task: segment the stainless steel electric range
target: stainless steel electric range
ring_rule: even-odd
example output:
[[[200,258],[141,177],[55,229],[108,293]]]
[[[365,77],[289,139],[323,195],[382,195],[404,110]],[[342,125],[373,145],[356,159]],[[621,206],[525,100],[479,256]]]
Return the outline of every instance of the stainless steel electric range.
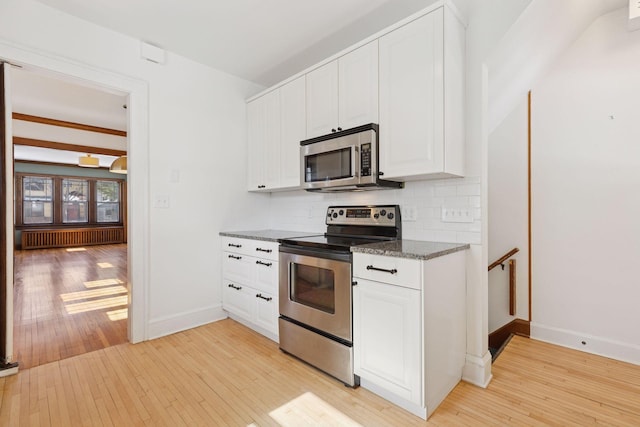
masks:
[[[396,205],[379,205],[375,206],[329,206],[326,216],[327,232],[321,235],[281,240],[279,259],[279,306],[280,310],[279,327],[280,349],[299,358],[333,376],[348,385],[354,387],[359,385],[359,379],[353,371],[352,278],[352,260],[351,247],[376,242],[401,238],[401,225],[400,208]]]

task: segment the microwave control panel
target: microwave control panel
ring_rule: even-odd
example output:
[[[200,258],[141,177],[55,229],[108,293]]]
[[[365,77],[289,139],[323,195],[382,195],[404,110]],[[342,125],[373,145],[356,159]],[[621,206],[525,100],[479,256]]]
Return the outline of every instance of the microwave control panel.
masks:
[[[367,176],[371,176],[372,172],[371,171],[371,155],[372,157],[371,143],[367,143],[360,146],[360,154],[361,176],[363,177]]]

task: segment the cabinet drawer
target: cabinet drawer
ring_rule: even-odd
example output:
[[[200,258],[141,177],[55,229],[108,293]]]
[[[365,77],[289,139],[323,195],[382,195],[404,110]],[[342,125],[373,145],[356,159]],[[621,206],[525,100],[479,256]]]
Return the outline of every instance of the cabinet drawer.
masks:
[[[276,260],[278,259],[278,251],[279,243],[266,241],[228,237],[222,237],[222,252],[229,252],[261,258]]]
[[[357,277],[414,289],[421,289],[421,262],[418,260],[357,253],[353,254],[353,271],[354,277]]]

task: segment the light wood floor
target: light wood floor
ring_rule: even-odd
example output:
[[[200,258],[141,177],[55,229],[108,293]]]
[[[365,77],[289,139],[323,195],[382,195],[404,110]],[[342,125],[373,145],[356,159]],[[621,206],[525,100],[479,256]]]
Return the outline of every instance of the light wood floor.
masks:
[[[330,426],[484,426],[556,425],[561,426],[615,425],[640,426],[640,367],[582,353],[519,337],[514,338],[494,365],[494,379],[487,390],[461,383],[427,422],[409,414],[362,388],[350,389],[312,368],[280,352],[276,344],[230,319],[144,343],[133,345],[127,343],[22,371],[16,376],[0,379],[0,426],[148,425],[153,426]]]
[[[127,292],[126,286],[127,274],[127,245],[90,246],[79,248],[63,248],[15,251],[14,315],[14,360],[19,362],[21,370],[27,368],[127,342],[127,320],[126,316]]]

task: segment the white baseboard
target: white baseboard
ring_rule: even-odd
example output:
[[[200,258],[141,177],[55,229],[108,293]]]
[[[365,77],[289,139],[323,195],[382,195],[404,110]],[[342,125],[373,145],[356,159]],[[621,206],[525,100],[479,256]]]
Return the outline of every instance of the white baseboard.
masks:
[[[148,339],[153,339],[168,335],[220,320],[227,318],[227,313],[223,310],[221,304],[207,307],[150,320],[148,326]]]
[[[530,338],[542,341],[606,357],[633,364],[640,365],[640,346],[634,344],[622,342],[569,330],[551,327],[532,322]]]
[[[481,357],[469,354],[466,355],[465,364],[463,370],[462,380],[485,389],[492,379],[491,368],[491,364],[492,360],[491,355],[488,351]]]
[[[19,367],[17,366],[7,369],[0,370],[0,378],[8,376],[17,374],[18,372]]]

